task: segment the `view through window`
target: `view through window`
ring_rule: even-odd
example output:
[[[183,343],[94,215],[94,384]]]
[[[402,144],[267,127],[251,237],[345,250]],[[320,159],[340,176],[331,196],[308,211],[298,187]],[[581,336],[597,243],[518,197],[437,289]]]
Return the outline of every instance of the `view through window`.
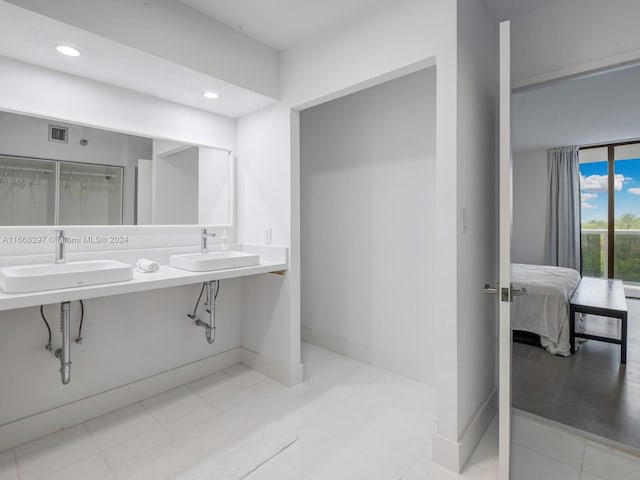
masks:
[[[582,234],[582,263],[583,275],[587,276],[617,278],[629,283],[640,283],[640,143],[618,144],[580,150],[581,218]]]

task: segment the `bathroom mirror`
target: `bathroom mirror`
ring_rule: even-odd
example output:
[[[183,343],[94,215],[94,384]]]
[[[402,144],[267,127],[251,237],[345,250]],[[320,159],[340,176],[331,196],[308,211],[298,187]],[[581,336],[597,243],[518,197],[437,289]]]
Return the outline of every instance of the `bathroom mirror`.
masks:
[[[230,152],[215,148],[142,137],[7,112],[0,112],[0,226],[103,225],[230,225],[232,221],[233,168]]]

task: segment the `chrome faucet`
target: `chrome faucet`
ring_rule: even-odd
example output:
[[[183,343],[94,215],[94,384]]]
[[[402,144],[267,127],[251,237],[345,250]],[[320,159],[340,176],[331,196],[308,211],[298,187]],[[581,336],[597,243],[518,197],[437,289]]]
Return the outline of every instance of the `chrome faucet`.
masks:
[[[55,263],[58,264],[65,263],[65,245],[64,243],[65,239],[64,234],[64,230],[55,230]]]
[[[207,245],[208,239],[209,237],[213,238],[217,235],[214,233],[208,233],[206,227],[203,227],[201,231],[201,253],[206,253],[208,252]]]

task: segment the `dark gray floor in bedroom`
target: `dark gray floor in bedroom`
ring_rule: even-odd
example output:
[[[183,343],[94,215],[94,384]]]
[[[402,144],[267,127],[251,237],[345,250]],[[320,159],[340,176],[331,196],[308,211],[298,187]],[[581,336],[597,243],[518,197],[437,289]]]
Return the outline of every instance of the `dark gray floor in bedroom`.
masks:
[[[640,450],[640,300],[627,299],[629,311],[628,324],[628,357],[626,367],[620,364],[620,346],[590,340],[583,344],[575,355],[566,358],[551,355],[542,348],[513,343],[513,366],[512,401],[513,407],[625,444]],[[586,318],[586,328],[587,332],[615,336],[619,335],[619,321],[598,317]]]

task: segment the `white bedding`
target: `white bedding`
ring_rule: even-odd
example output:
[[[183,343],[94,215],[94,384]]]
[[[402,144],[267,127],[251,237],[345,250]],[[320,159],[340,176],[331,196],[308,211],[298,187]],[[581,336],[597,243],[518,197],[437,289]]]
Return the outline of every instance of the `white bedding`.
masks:
[[[569,301],[580,280],[580,274],[575,270],[561,267],[518,264],[512,264],[512,282],[515,288],[526,287],[528,295],[514,298],[511,311],[512,325],[513,330],[522,330],[540,335],[542,345],[551,353],[566,356],[570,355],[569,322]]]

